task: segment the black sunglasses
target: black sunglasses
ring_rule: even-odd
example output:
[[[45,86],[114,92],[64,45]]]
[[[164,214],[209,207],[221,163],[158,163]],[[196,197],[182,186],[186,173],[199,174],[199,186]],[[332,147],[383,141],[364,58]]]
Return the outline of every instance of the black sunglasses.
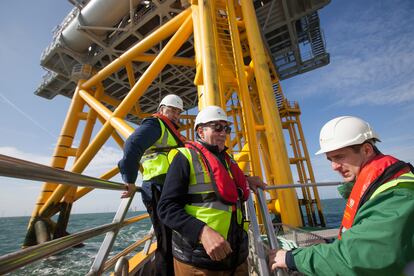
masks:
[[[223,130],[227,133],[225,134],[230,134],[231,132],[231,127],[227,125],[223,125],[218,123],[211,123],[213,124],[209,124],[205,125],[208,126],[212,128],[215,132],[222,132]]]

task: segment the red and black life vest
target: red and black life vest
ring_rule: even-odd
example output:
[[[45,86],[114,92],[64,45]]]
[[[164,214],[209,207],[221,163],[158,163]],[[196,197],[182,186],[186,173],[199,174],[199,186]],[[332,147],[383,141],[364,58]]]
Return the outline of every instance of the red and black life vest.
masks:
[[[186,148],[192,149],[199,153],[202,158],[202,160],[210,175],[213,188],[219,200],[226,204],[236,204],[240,196],[244,202],[249,198],[249,190],[246,178],[244,174],[235,161],[226,153],[224,153],[225,161],[228,166],[228,170],[218,158],[218,157],[211,152],[201,144],[196,142],[186,142]],[[241,196],[239,193],[240,190]]]

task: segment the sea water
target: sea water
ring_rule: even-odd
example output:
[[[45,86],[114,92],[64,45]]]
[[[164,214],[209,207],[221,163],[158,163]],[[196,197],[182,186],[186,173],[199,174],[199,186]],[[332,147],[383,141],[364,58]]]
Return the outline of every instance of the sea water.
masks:
[[[87,240],[83,242],[84,246],[80,248],[72,248],[61,252],[46,259],[37,261],[22,268],[12,272],[8,275],[85,275],[89,270],[104,238],[104,234]],[[2,255],[13,252],[19,249],[23,242],[26,232],[29,217],[6,217],[0,219],[0,255]],[[112,250],[110,256],[112,256],[124,249],[133,242],[147,235],[151,227],[150,219],[146,219],[122,228],[118,234]],[[75,233],[93,227],[100,226],[104,224],[111,223],[116,213],[93,213],[91,214],[72,214],[68,226],[68,233]],[[146,213],[142,211],[140,212],[129,212],[127,217],[140,215]],[[138,252],[143,247],[138,247]],[[136,252],[131,252],[132,255]]]
[[[43,260],[41,260],[14,271],[8,275],[85,275],[89,270],[95,256],[105,235],[101,235],[85,241],[83,247],[69,249]],[[26,232],[29,217],[6,217],[0,219],[0,256],[13,252],[19,249],[23,242]],[[130,225],[123,228],[119,233],[110,256],[114,255],[135,241],[145,236],[150,230],[151,224],[149,219],[144,220]],[[72,214],[68,225],[68,232],[73,233],[112,222],[115,213],[95,213],[93,214]],[[328,227],[333,228],[339,227],[341,221],[345,203],[344,199],[326,199],[321,200],[323,213]],[[129,212],[128,217],[142,214],[145,212]],[[141,246],[137,250],[141,250]],[[136,252],[131,252],[132,255]]]

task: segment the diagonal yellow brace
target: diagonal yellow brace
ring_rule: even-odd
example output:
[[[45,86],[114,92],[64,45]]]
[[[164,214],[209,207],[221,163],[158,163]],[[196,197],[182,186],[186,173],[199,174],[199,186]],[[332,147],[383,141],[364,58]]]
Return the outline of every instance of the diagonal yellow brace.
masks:
[[[156,31],[152,33],[146,37],[136,45],[122,55],[104,68],[91,78],[82,85],[82,88],[86,89],[91,88],[95,85],[99,83],[118,70],[128,62],[132,61],[135,56],[139,54],[143,53],[161,41],[167,38],[173,34],[183,23],[185,19],[187,19],[191,12],[190,7],[188,9],[182,12],[173,18],[162,26]]]
[[[152,82],[178,50],[189,37],[192,32],[192,20],[188,10],[182,12],[187,15],[184,22],[167,44],[154,61],[148,68],[114,112],[109,120],[105,124],[74,165],[72,171],[79,173],[83,171],[105,142],[113,131],[113,125],[118,126],[123,135],[126,135],[126,130],[120,123],[120,118],[124,118],[140,97],[141,97]],[[40,211],[40,214],[44,214],[48,209],[51,206],[59,202],[66,192],[68,187],[61,184],[53,193],[52,195]],[[109,67],[107,67],[102,70],[105,70]]]

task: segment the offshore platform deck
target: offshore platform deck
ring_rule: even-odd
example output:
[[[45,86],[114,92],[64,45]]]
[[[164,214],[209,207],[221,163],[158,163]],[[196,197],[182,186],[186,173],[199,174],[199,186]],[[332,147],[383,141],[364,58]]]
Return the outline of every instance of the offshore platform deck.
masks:
[[[117,9],[114,8],[110,1],[89,1],[81,1],[54,30],[53,42],[42,52],[41,64],[47,71],[35,94],[50,100],[58,94],[72,98],[79,77],[76,73],[78,66],[88,64],[95,70],[99,70],[118,58],[127,50],[153,32],[184,9],[186,5],[176,0],[152,1],[132,1],[132,10],[128,0],[117,1]],[[328,64],[329,59],[319,21],[318,11],[330,2],[329,0],[295,1],[282,0],[276,1],[267,0],[263,1],[253,1],[254,6],[266,47],[269,51],[280,81]],[[185,58],[168,65],[151,85],[139,101],[143,112],[151,113],[164,94],[175,93],[184,99],[186,108],[196,107],[197,103],[197,92],[194,82],[196,71],[194,59],[194,41],[191,37],[180,49],[175,56]],[[126,70],[120,70],[104,83],[105,93],[108,97],[119,100],[123,99],[130,89]],[[133,61],[132,65],[137,78],[144,72],[150,62],[161,50],[163,46],[162,41],[159,45],[155,45]]]

